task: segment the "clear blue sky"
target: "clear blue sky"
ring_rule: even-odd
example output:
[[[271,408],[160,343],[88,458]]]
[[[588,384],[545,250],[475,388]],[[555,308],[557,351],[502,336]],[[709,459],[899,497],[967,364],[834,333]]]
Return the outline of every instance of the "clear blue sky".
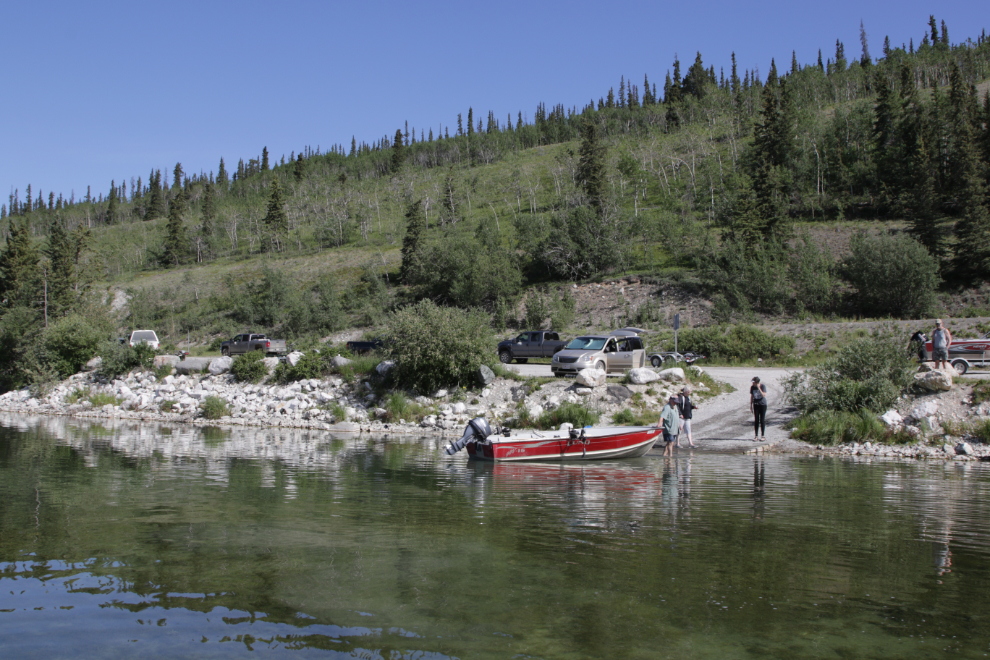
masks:
[[[493,110],[500,119],[521,110],[530,119],[538,102],[581,106],[618,86],[621,74],[641,85],[644,73],[660,86],[676,52],[687,67],[699,49],[706,63],[728,69],[732,50],[743,68],[757,67],[765,77],[771,57],[788,67],[792,49],[803,64],[833,53],[836,38],[845,42],[847,56],[859,56],[859,20],[864,22],[873,56],[880,55],[885,34],[896,44],[923,37],[930,12],[946,21],[952,42],[976,37],[990,22],[986,0],[855,2],[668,2],[628,1],[504,2],[281,1],[201,2],[35,2],[5,2],[0,111],[0,202],[12,188],[69,194],[106,193],[112,180],[146,175],[153,167],[169,171],[180,161],[187,173],[215,170],[222,155],[229,166],[258,155],[265,145],[275,158],[303,147],[376,140],[409,122],[415,129],[456,125],[456,115],[473,105],[476,118]]]

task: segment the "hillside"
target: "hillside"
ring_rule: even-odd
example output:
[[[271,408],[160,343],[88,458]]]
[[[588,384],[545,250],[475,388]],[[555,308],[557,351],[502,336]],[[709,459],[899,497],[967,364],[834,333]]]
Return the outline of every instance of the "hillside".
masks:
[[[675,306],[689,311],[690,324],[786,317],[913,316],[947,310],[978,316],[989,303],[976,286],[990,275],[990,211],[986,200],[990,151],[990,46],[984,37],[953,44],[934,25],[916,50],[885,46],[882,59],[848,58],[841,43],[826,61],[758,71],[717,71],[698,54],[692,64],[673,62],[673,76],[662,85],[625,81],[580,108],[538,106],[531,121],[468,112],[443,136],[403,128],[377,140],[277,157],[266,153],[207,173],[153,172],[83,201],[28,191],[28,202],[15,190],[1,212],[6,243],[0,265],[5,306],[0,329],[15,356],[44,324],[77,310],[96,326],[156,327],[168,340],[203,342],[250,327],[299,339],[380,324],[389,311],[424,296],[454,306],[485,308],[498,329],[533,322],[605,327],[620,317],[663,326]],[[886,276],[912,290],[890,306],[864,289],[879,278],[862,270],[877,260],[867,254],[895,254]],[[115,315],[103,307],[124,290],[129,300]],[[854,252],[865,266],[849,265]]]

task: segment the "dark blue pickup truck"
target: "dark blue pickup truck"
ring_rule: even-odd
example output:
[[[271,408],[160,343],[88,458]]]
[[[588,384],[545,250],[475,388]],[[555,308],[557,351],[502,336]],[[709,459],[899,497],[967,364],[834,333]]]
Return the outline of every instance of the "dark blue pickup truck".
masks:
[[[527,331],[520,334],[514,339],[502,341],[498,345],[498,353],[500,362],[507,364],[515,360],[519,363],[526,363],[529,358],[550,357],[562,349],[566,342],[560,340],[557,332],[547,331]]]

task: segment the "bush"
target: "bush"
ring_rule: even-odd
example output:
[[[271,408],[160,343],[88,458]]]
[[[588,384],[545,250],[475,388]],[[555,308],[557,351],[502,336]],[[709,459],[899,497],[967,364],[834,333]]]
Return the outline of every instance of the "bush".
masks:
[[[678,348],[681,353],[691,351],[713,358],[748,360],[759,358],[769,358],[786,355],[794,350],[795,342],[793,337],[777,335],[753,326],[744,325],[712,326],[705,328],[692,328],[679,331],[678,338]],[[669,334],[668,347],[673,350],[672,332]]]
[[[805,415],[821,411],[829,412],[838,411],[854,413],[864,409],[879,413],[887,409],[912,381],[914,365],[895,336],[877,333],[872,336],[857,340],[821,364],[803,373],[796,373],[784,381],[786,397]]]
[[[558,429],[562,423],[570,423],[575,428],[581,428],[595,424],[599,419],[599,414],[586,408],[579,404],[565,402],[553,411],[545,411],[538,417],[534,419],[529,417],[525,408],[522,408],[515,424],[542,430]]]
[[[862,233],[853,237],[850,245],[851,251],[844,264],[845,276],[858,293],[856,300],[862,312],[875,316],[891,316],[901,318],[921,318],[932,309],[937,301],[936,292],[941,281],[938,262],[921,243],[904,234],[893,235],[888,234],[872,237]]]
[[[612,423],[616,425],[647,426],[655,426],[659,419],[659,414],[648,412],[635,413],[631,408],[625,408],[612,416]]]
[[[200,405],[201,414],[204,418],[214,420],[230,415],[231,411],[226,400],[216,396],[207,396]]]
[[[990,399],[990,381],[986,380],[980,380],[973,385],[972,392],[972,405],[978,405]]]
[[[147,370],[153,369],[155,350],[143,342],[132,347],[115,341],[104,342],[100,352],[102,361],[99,371],[101,375],[107,378],[113,378],[127,373],[136,368]]]
[[[57,321],[44,332],[41,342],[46,360],[60,378],[65,378],[82,370],[87,361],[96,355],[101,343],[101,332],[92,326],[81,316],[72,314]]]
[[[429,299],[390,314],[383,334],[387,356],[397,364],[390,373],[397,386],[422,392],[431,392],[441,387],[474,385],[478,368],[484,364],[491,365],[494,361],[494,339],[486,314],[480,311],[439,307]]]
[[[242,382],[257,383],[264,379],[268,374],[267,368],[263,362],[265,357],[264,352],[260,351],[251,351],[243,355],[238,356],[233,359],[230,371],[238,382]]]
[[[865,409],[854,412],[819,411],[799,417],[792,422],[792,437],[813,444],[830,446],[841,443],[864,442],[870,441],[888,444],[903,444],[913,442],[913,438],[902,431],[895,432],[888,429],[876,413]]]

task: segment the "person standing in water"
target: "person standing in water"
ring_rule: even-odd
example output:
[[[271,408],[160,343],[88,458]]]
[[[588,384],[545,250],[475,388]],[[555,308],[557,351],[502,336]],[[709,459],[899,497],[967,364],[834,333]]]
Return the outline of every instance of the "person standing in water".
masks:
[[[667,403],[662,410],[660,417],[659,424],[662,428],[663,441],[665,443],[663,456],[671,456],[673,445],[676,440],[679,427],[677,403],[677,398],[674,396],[670,396]]]
[[[759,376],[752,379],[750,408],[754,415],[754,441],[766,440],[765,435],[765,420],[767,409],[766,387],[761,384]]]

